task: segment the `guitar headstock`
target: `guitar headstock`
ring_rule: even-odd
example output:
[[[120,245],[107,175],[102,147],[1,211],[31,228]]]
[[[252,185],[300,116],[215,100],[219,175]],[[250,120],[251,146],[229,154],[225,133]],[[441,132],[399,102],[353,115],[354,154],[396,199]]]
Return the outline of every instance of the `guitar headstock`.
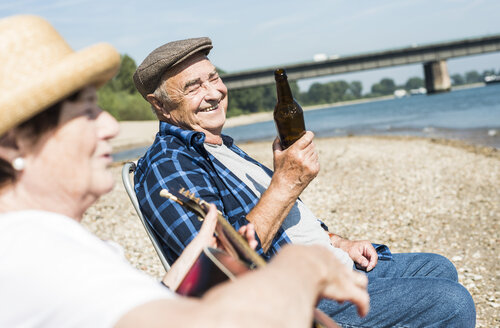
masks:
[[[199,220],[202,221],[206,215],[208,211],[208,203],[201,199],[197,197],[191,192],[182,187],[178,192],[174,191],[170,192],[164,188],[160,192],[160,196],[167,198],[179,204],[188,208],[192,211],[197,215]]]

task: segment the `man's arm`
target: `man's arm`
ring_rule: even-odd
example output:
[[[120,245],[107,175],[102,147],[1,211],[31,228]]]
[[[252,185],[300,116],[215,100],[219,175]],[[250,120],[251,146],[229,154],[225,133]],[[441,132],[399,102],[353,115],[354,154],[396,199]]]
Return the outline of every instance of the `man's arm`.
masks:
[[[319,166],[318,155],[313,142],[314,134],[308,130],[302,137],[286,150],[282,150],[278,138],[276,138],[273,144],[274,168],[274,173],[269,187],[262,195],[258,203],[247,215],[247,220],[253,223],[263,249],[267,251],[271,244],[276,233],[291,209],[302,192],[307,186],[317,175],[319,171]]]
[[[369,297],[366,290],[367,282],[366,276],[345,268],[328,249],[322,246],[305,246],[291,245],[285,247],[266,267],[240,276],[235,282],[225,283],[211,290],[200,300],[181,298],[151,302],[133,309],[119,320],[116,327],[121,328],[142,326],[155,327],[173,326],[194,327],[305,327],[312,323],[313,310],[319,297],[326,297],[341,301],[353,302],[358,308],[358,313],[363,316],[367,314],[369,306]]]
[[[217,188],[213,184],[208,171],[202,167],[199,160],[186,151],[170,151],[157,157],[147,165],[143,165],[145,171],[140,175],[136,172],[135,190],[140,203],[141,209],[147,221],[152,225],[154,230],[159,237],[162,248],[169,250],[167,254],[174,258],[170,261],[176,260],[200,230],[202,224],[194,213],[178,204],[158,195],[163,188],[176,191],[183,187],[188,189],[202,199],[210,203],[214,203],[223,212],[223,205]],[[249,222],[244,220],[240,225],[245,225]]]

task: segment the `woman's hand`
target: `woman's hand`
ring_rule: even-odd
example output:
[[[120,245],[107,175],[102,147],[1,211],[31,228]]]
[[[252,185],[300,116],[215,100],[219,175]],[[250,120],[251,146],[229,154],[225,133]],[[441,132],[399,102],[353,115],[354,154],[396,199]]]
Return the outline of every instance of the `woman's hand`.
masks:
[[[257,247],[258,243],[255,237],[255,229],[254,224],[250,223],[245,226],[240,227],[238,231],[247,241],[249,245],[253,250]]]
[[[220,247],[214,234],[215,229],[217,225],[217,210],[215,204],[209,204],[209,210],[197,235],[186,247],[179,257],[174,263],[163,279],[164,284],[175,291],[180,283],[200,254],[204,247]],[[248,242],[254,250],[258,243],[255,238],[255,230],[253,224],[249,224],[240,228],[239,232]]]

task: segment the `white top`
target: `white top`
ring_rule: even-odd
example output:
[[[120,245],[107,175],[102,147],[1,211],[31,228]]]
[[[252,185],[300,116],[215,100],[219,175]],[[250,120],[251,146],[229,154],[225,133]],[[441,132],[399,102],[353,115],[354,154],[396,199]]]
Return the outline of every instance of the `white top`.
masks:
[[[321,244],[331,248],[339,260],[352,269],[353,263],[348,254],[341,249],[333,247],[327,233],[322,227],[320,222],[306,205],[302,201],[297,200],[287,216],[284,220],[282,226],[292,243],[301,244]],[[216,145],[204,143],[205,149],[224,165],[253,191],[257,197],[260,197],[269,186],[272,178],[259,166],[243,158],[224,145]]]
[[[38,211],[22,211],[0,214],[0,327],[112,327],[121,317],[134,308],[153,300],[172,298],[174,294],[151,277],[131,266],[126,260],[118,245],[102,241],[76,221],[68,217],[54,213]]]

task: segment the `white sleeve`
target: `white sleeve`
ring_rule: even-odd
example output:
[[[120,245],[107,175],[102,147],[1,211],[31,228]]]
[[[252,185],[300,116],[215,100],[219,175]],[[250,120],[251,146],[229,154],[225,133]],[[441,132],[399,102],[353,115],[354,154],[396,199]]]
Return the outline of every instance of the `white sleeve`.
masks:
[[[0,327],[6,327],[112,327],[121,317],[132,309],[149,301],[175,297],[173,293],[151,277],[133,267],[111,247],[87,231],[77,223],[62,221],[57,223],[56,231],[62,229],[64,233],[54,232],[52,228],[27,226],[18,224],[0,233]]]

